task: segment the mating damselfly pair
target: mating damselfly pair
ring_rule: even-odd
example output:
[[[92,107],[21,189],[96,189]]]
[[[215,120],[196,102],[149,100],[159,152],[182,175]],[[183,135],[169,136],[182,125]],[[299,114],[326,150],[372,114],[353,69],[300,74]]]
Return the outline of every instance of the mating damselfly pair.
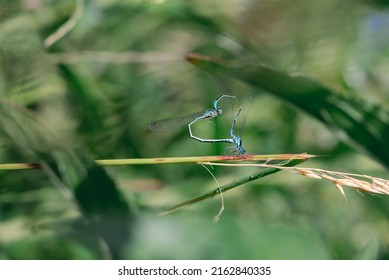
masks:
[[[204,143],[231,143],[235,145],[231,147],[226,147],[233,149],[232,153],[235,155],[242,155],[246,153],[246,152],[242,145],[242,139],[235,132],[238,119],[242,111],[242,107],[240,105],[236,96],[224,94],[217,98],[213,103],[213,107],[199,113],[195,113],[187,116],[164,119],[152,122],[149,125],[149,130],[156,132],[166,130],[171,128],[175,126],[180,123],[187,123],[188,125],[189,135],[191,138]],[[201,138],[197,136],[192,133],[192,125],[200,120],[210,120],[223,114],[223,109],[218,106],[223,99],[228,99],[231,101],[235,102],[238,109],[236,114],[233,116],[232,121],[231,127],[229,131],[229,138],[211,139]],[[253,97],[250,94],[250,99],[248,105],[249,106]]]

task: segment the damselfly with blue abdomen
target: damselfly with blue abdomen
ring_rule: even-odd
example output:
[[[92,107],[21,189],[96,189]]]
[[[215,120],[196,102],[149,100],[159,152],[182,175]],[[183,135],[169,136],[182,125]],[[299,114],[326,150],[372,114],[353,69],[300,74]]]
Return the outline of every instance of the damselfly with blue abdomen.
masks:
[[[205,143],[231,143],[235,144],[233,153],[238,152],[238,154],[243,154],[246,152],[242,146],[242,141],[240,137],[235,134],[236,123],[240,114],[242,109],[239,104],[237,97],[232,95],[222,95],[216,99],[213,103],[213,108],[206,110],[202,112],[192,114],[187,116],[175,117],[152,122],[149,125],[149,129],[156,132],[161,131],[172,129],[178,126],[183,123],[188,123],[189,136],[193,139]],[[193,134],[192,129],[192,125],[198,121],[203,119],[208,120],[212,119],[222,114],[223,110],[218,106],[219,102],[224,98],[229,99],[235,101],[238,107],[238,112],[233,118],[232,124],[231,128],[229,132],[231,138],[212,139],[202,138],[197,136]]]

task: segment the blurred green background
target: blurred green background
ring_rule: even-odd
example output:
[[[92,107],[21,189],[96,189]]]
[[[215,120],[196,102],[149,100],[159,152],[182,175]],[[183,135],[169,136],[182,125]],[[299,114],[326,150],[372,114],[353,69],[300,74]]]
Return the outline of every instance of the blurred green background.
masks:
[[[136,259],[388,259],[389,255],[389,197],[361,193],[346,189],[347,202],[330,183],[281,172],[239,187],[225,194],[225,210],[218,224],[211,223],[220,208],[220,197],[206,200],[167,216],[157,217],[158,211],[216,188],[216,183],[203,167],[192,164],[153,165],[100,168],[92,163],[94,159],[216,155],[223,154],[225,145],[200,143],[189,138],[187,128],[161,133],[150,133],[146,127],[153,120],[200,111],[210,106],[226,86],[242,101],[249,91],[256,95],[248,115],[243,136],[244,146],[249,154],[311,153],[329,156],[305,162],[304,166],[389,178],[387,173],[388,159],[378,153],[387,146],[389,99],[389,2],[383,0],[271,1],[223,0],[209,1],[149,0],[103,0],[87,1],[80,20],[71,32],[48,48],[43,45],[45,39],[67,21],[75,9],[76,1],[46,0],[0,0],[0,163],[24,162],[41,163],[43,170],[0,171],[0,259],[92,259],[113,258]],[[184,57],[189,51],[228,60],[238,60],[279,69],[292,77],[310,77],[348,100],[355,101],[354,114],[366,109],[357,104],[368,106],[381,121],[365,118],[358,123],[380,137],[375,144],[343,137],[350,128],[358,132],[360,127],[342,123],[337,130],[305,113],[303,97],[294,99],[293,106],[271,92],[247,83],[244,78],[221,78],[211,71],[205,71],[186,61]],[[221,185],[256,172],[256,167],[216,167],[213,172]],[[216,121],[216,126],[203,124],[202,133],[210,137],[223,137],[229,129]],[[314,114],[327,108],[318,97]],[[371,146],[379,151],[372,154]],[[270,85],[278,80],[267,80]]]

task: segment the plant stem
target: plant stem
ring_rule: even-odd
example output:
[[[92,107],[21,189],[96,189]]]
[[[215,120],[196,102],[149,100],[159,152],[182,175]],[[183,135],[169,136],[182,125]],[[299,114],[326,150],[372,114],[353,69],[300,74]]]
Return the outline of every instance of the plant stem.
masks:
[[[311,155],[303,153],[304,154],[283,154],[261,155],[228,156],[209,156],[187,157],[176,157],[154,158],[139,158],[117,159],[111,159],[95,160],[95,163],[104,166],[138,165],[165,164],[177,164],[190,163],[209,162],[232,161],[249,161],[260,160],[264,161],[281,160],[306,160],[317,156]],[[9,163],[5,164],[0,164],[0,170],[16,170],[37,169],[41,169],[41,165],[38,163]]]

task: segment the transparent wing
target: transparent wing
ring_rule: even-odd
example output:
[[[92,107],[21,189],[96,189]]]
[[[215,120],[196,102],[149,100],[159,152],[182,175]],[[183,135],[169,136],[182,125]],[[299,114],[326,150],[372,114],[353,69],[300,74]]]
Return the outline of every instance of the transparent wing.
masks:
[[[218,101],[217,107],[221,110],[220,121],[219,123],[226,129],[225,131],[226,135],[230,135],[229,134],[228,132],[231,127],[233,120],[237,113],[240,107],[239,102],[236,96],[232,95],[231,95],[229,91],[224,90],[223,93],[223,98]]]
[[[252,91],[251,91],[245,95],[243,100],[240,104],[241,108],[241,113],[240,111],[238,118],[237,116],[235,131],[237,136],[242,136],[244,130],[247,117],[249,111],[253,100],[254,96]]]
[[[204,114],[204,111],[200,112],[199,112],[184,116],[175,117],[163,119],[151,122],[148,127],[150,131],[155,132],[160,132],[172,130],[176,129],[188,124],[190,122],[196,118]]]

